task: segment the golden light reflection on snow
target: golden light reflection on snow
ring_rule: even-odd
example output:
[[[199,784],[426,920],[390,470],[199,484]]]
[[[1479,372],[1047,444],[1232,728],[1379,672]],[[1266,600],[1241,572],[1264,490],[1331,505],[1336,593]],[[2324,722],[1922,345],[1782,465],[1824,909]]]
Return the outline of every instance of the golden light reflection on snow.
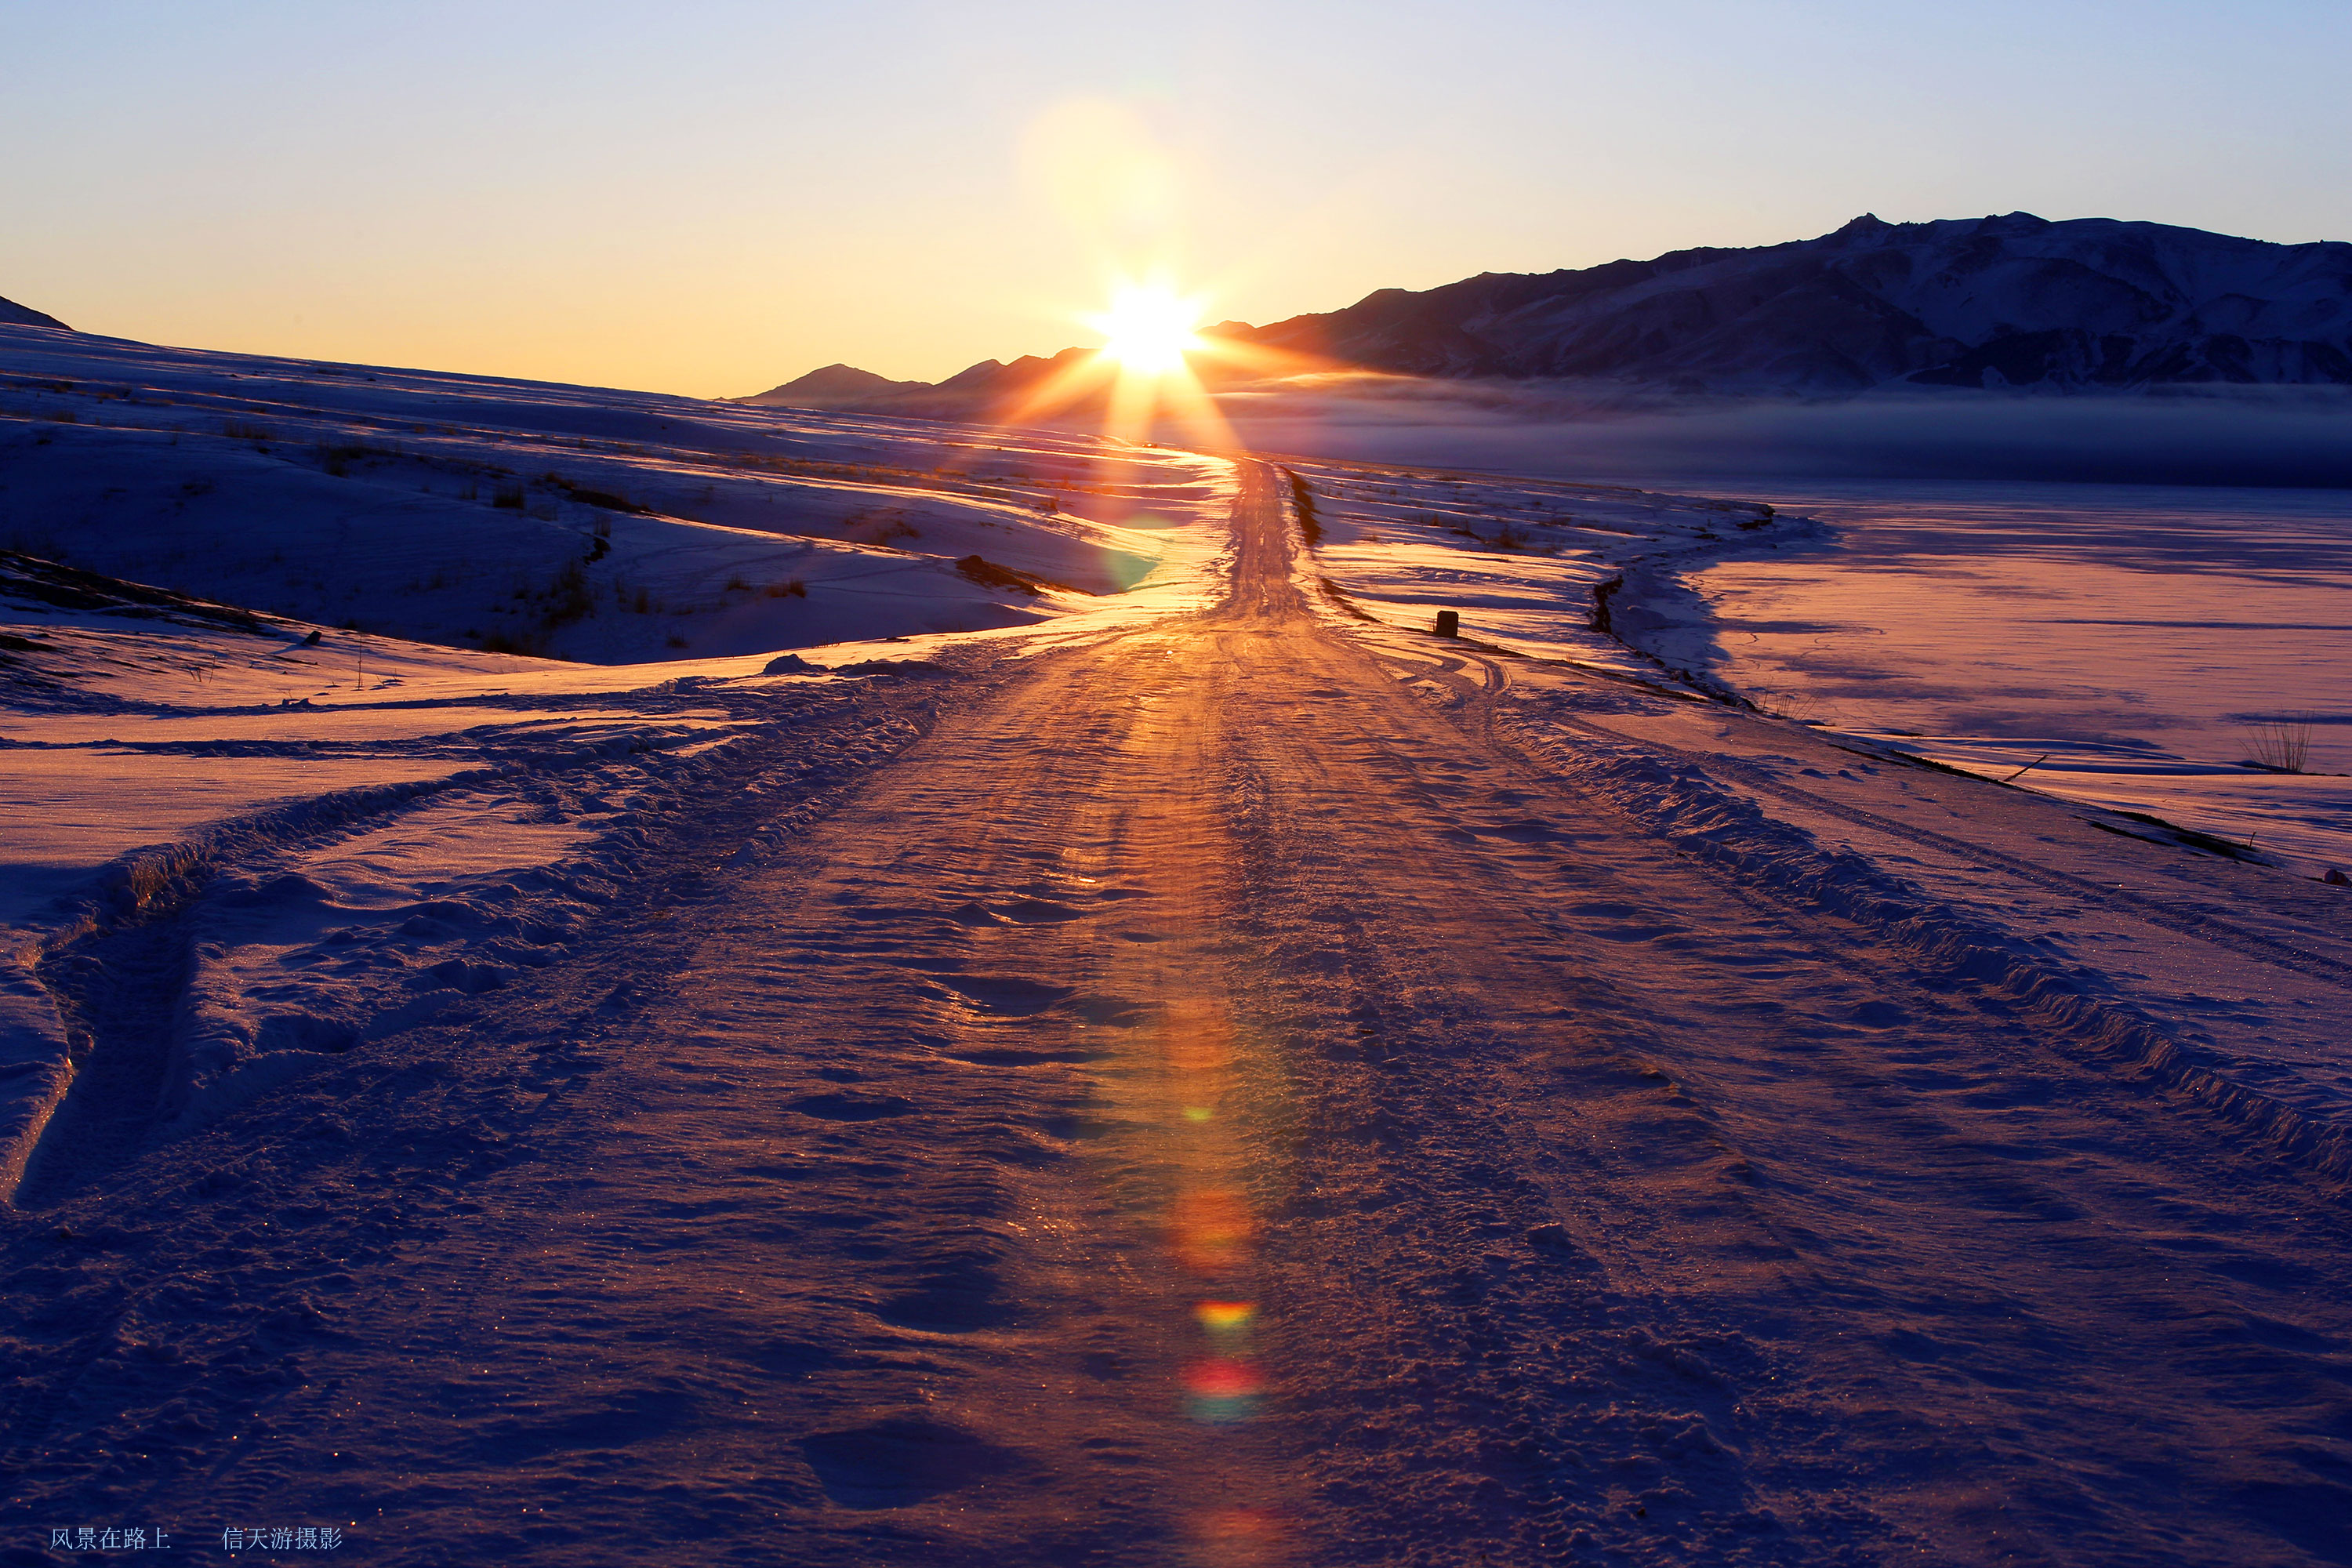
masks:
[[[1266,1510],[1248,1508],[1223,1507],[1205,1511],[1194,1522],[1194,1534],[1202,1560],[1227,1568],[1239,1568],[1269,1561],[1283,1538],[1280,1519]]]
[[[1179,1258],[1198,1274],[1217,1275],[1245,1267],[1249,1259],[1247,1249],[1255,1233],[1255,1220],[1241,1195],[1225,1188],[1200,1188],[1177,1194],[1171,1234]]]

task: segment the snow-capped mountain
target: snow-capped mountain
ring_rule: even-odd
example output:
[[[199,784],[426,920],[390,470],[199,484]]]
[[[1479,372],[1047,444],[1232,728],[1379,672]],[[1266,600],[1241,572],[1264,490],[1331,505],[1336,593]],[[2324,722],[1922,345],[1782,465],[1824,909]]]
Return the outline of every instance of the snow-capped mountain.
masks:
[[[1868,214],[1820,238],[1751,249],[1699,248],[1541,275],[1486,274],[1424,291],[1380,290],[1345,310],[1252,328],[1228,324],[1222,335],[1384,371],[1447,377],[1598,378],[1685,391],[1841,394],[1895,384],[2130,388],[2161,383],[2352,384],[2352,243],[2273,244],[2154,224],[2091,219],[2053,222],[2016,213],[1979,219],[1889,225]]]

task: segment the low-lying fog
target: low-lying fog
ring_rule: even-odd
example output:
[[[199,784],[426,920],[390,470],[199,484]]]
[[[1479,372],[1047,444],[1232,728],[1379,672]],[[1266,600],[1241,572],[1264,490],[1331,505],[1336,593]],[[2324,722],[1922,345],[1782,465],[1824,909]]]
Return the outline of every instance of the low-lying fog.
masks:
[[[1698,398],[1634,404],[1543,384],[1448,384],[1399,378],[1350,377],[1304,380],[1226,393],[1218,403],[1247,446],[1262,450],[1651,483],[1808,479],[2002,479],[2095,483],[2352,489],[2352,389],[2209,387],[2130,395],[2073,395],[1943,390],[1867,396],[1840,403]]]

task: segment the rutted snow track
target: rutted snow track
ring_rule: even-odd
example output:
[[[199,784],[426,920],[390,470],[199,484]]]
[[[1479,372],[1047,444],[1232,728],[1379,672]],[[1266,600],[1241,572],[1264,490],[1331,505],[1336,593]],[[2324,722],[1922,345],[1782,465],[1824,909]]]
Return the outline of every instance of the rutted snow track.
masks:
[[[1603,774],[1612,746],[1706,764],[1703,712],[1561,673],[1549,699],[1606,733],[1486,710],[1500,696],[1433,681],[1426,642],[1320,623],[1298,587],[1276,489],[1251,476],[1229,602],[996,667],[941,694],[938,724],[823,819],[759,856],[736,853],[769,806],[739,795],[664,829],[639,891],[571,956],[89,1183],[12,1237],[11,1521],[149,1516],[184,1528],[335,1521],[376,1562],[922,1563],[1717,1563],[2342,1562],[2352,1502],[2352,1251],[2338,1185],[2291,1140],[2257,1147],[2200,1103],[2065,1047],[2068,1015],[1965,964],[1929,963],[1864,900],[1807,901],[1801,879],[1691,853]],[[2321,927],[2212,951],[2274,978],[2259,1024],[2207,995],[2250,1083],[2325,1122],[2332,976],[2281,971],[2281,944],[2336,940]],[[2141,856],[2032,801],[2052,854]]]

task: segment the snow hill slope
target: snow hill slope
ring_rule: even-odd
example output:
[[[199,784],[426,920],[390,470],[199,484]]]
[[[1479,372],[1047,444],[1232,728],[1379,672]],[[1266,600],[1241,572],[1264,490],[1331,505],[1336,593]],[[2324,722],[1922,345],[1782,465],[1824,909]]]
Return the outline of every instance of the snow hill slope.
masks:
[[[2122,390],[2176,384],[2352,384],[2352,243],[2280,245],[2155,224],[2090,218],[2056,222],[2015,213],[1973,219],[1889,225],[1868,214],[1820,238],[1755,248],[1702,247],[1545,274],[1485,274],[1428,290],[1382,289],[1343,310],[1256,326],[1229,321],[1203,334],[1276,353],[1292,363],[1430,377],[1569,380],[1673,394],[1847,395],[1886,385]],[[760,395],[754,402],[962,416],[1021,395],[1083,351],[983,363],[938,384],[894,383],[833,366]],[[1264,374],[1203,357],[1195,367],[1213,383]]]
[[[814,416],[646,394],[164,348],[35,327],[0,326],[0,547],[305,622],[442,644],[607,663],[741,654],[876,637],[1001,628],[1085,608],[1150,573],[1171,530],[1215,504],[1226,468],[1216,460],[1071,436]]]

